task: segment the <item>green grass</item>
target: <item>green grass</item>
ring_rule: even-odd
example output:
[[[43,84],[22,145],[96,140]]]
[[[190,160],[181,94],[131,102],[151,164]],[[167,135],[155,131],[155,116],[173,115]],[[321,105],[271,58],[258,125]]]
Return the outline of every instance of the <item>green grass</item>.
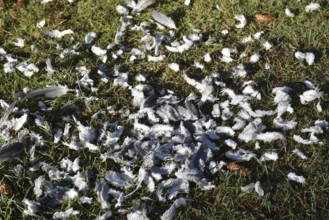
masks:
[[[322,100],[323,112],[319,113],[315,111],[315,102],[305,106],[300,105],[298,95],[307,89],[302,82],[307,79],[319,86],[324,93],[329,94],[329,5],[326,0],[318,0],[322,8],[311,13],[306,13],[303,8],[312,1],[300,1],[254,0],[250,1],[236,0],[219,1],[209,0],[195,0],[191,6],[185,6],[183,1],[159,1],[139,15],[134,16],[133,24],[151,18],[151,10],[155,9],[166,14],[174,19],[178,28],[176,35],[178,40],[186,34],[192,33],[191,25],[201,30],[205,38],[212,36],[215,40],[213,44],[198,43],[185,53],[176,54],[163,50],[167,60],[160,63],[149,63],[145,61],[139,61],[132,65],[129,61],[129,54],[125,54],[114,61],[110,56],[106,66],[112,76],[114,65],[118,65],[120,70],[128,72],[130,80],[138,73],[148,75],[148,83],[159,89],[171,89],[182,98],[196,90],[185,82],[181,73],[175,73],[168,68],[167,63],[177,62],[183,71],[193,78],[200,79],[217,72],[227,78],[228,87],[238,89],[245,81],[254,80],[257,88],[262,94],[263,100],[254,104],[261,109],[274,109],[271,92],[274,87],[287,85],[294,89],[291,94],[295,111],[291,117],[297,119],[298,125],[293,131],[287,132],[285,140],[268,144],[261,144],[261,149],[255,152],[259,155],[267,150],[278,149],[280,157],[278,161],[263,163],[253,161],[243,164],[253,171],[250,177],[245,177],[232,173],[228,174],[218,173],[215,177],[215,190],[203,191],[197,186],[192,187],[189,195],[181,195],[187,199],[187,206],[179,210],[177,219],[329,219],[329,170],[328,131],[320,137],[324,145],[301,145],[293,141],[291,137],[301,129],[312,125],[316,119],[329,119],[329,106],[328,95]],[[101,148],[99,152],[73,151],[60,144],[54,145],[51,130],[64,125],[60,120],[62,116],[73,114],[85,124],[99,129],[104,121],[118,121],[127,128],[131,127],[131,122],[119,114],[108,114],[89,120],[92,115],[111,106],[115,111],[132,109],[130,90],[103,83],[97,73],[97,66],[102,62],[83,44],[85,35],[92,30],[98,34],[94,44],[104,49],[113,40],[121,19],[114,7],[123,1],[81,0],[71,5],[66,0],[57,0],[42,6],[38,0],[27,1],[27,5],[18,12],[14,10],[14,1],[7,0],[5,9],[0,7],[0,46],[13,55],[21,62],[35,63],[41,70],[29,79],[18,72],[6,74],[0,67],[0,98],[10,103],[14,93],[26,87],[33,89],[55,84],[61,84],[81,91],[86,98],[92,95],[99,97],[99,101],[86,105],[83,99],[75,96],[74,92],[53,100],[42,100],[53,109],[51,114],[42,113],[49,124],[50,131],[44,131],[34,125],[34,118],[29,118],[25,126],[43,136],[44,146],[37,147],[36,158],[57,165],[59,161],[66,157],[71,159],[80,156],[82,170],[96,173],[89,181],[90,190],[83,194],[93,197],[93,204],[84,206],[77,200],[65,201],[54,209],[42,208],[35,219],[51,219],[55,210],[65,210],[72,207],[81,213],[73,219],[93,219],[104,212],[97,201],[93,189],[96,178],[103,176],[107,170],[119,170],[120,165],[110,160],[102,162],[99,156],[107,150]],[[0,178],[8,182],[12,189],[11,197],[0,197],[0,216],[4,219],[22,218],[23,198],[33,199],[34,180],[45,173],[30,171],[29,155],[25,154],[18,159],[0,164]],[[240,52],[245,51],[250,55],[260,51],[262,59],[252,67],[256,69],[244,79],[231,80],[229,70],[240,63],[248,63],[248,58],[239,59],[229,64],[221,63],[217,58],[223,47],[236,47]],[[98,88],[97,94],[80,88],[74,83],[81,77],[74,69],[79,66],[85,66],[91,70],[91,76]],[[265,51],[257,41],[246,44],[241,43],[242,37],[264,30],[262,38],[270,41],[274,45],[270,51]],[[43,34],[43,30],[50,29],[64,30],[70,28],[75,31],[73,43],[70,35],[56,40],[54,44],[48,44],[49,38]],[[64,48],[70,48],[77,42],[82,42],[80,55],[64,59],[59,57],[60,51],[56,50],[56,43],[61,43]],[[317,61],[311,66],[302,66],[293,54],[297,51],[314,51]],[[255,193],[242,193],[240,187],[260,180],[265,193],[265,197],[260,197]],[[149,217],[157,220],[172,202],[162,203],[154,201],[147,205],[154,207],[154,211]],[[128,208],[135,204],[139,204],[139,197],[149,196],[156,199],[154,195],[143,189],[123,204],[123,208]],[[212,54],[212,62],[200,70],[193,67],[194,60],[201,61],[208,51]],[[292,171],[306,177],[306,184],[302,185],[288,181],[287,174]],[[20,109],[29,109],[33,112],[38,110],[37,104],[39,100],[26,100],[17,104]],[[235,29],[236,21],[233,16],[237,14],[244,14],[249,22],[244,29]],[[259,22],[254,17],[256,13],[272,14],[277,18],[271,22]],[[52,77],[48,77],[45,70],[45,61],[51,57],[53,66],[58,70]],[[123,41],[133,44],[141,37],[140,33],[130,31]],[[304,161],[292,155],[291,151],[298,147],[309,156],[309,160]],[[111,209],[116,219],[125,219],[127,214],[118,212],[114,207],[114,200]],[[25,48],[19,48],[12,44],[18,37],[25,38]],[[80,110],[66,110],[61,107],[67,103],[76,104]],[[284,15],[284,8],[288,8],[297,14],[293,19]],[[44,29],[38,29],[35,24],[43,19],[47,21]],[[35,54],[29,49],[33,43],[40,50]],[[242,148],[253,149],[253,144],[240,144]],[[16,164],[22,164],[21,174],[15,171]],[[225,37],[220,33],[226,28],[230,33]],[[268,70],[263,69],[266,62],[272,67]],[[269,127],[273,125],[270,119],[264,123]],[[215,95],[219,96],[220,91],[215,90]],[[152,29],[152,35],[159,31]],[[0,60],[1,67],[6,60]],[[73,127],[73,133],[77,134],[77,130]]]

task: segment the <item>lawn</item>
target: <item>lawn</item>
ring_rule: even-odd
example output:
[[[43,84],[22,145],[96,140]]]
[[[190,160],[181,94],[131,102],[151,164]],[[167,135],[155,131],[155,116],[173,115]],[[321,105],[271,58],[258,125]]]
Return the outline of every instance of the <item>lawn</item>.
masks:
[[[0,164],[0,183],[11,190],[6,194],[0,186],[0,219],[236,219],[329,219],[329,137],[328,133],[329,105],[329,3],[325,0],[310,1],[212,0],[171,1],[159,0],[142,10],[132,10],[133,1],[109,0],[25,0],[0,0],[0,116],[4,114],[19,92],[24,92],[24,98],[18,99],[14,109],[0,126],[0,143],[4,145],[20,141],[25,145],[25,151],[16,158]],[[172,19],[176,28],[163,21],[157,24],[154,9]],[[64,89],[65,93],[52,96],[40,89],[50,86],[55,89]]]

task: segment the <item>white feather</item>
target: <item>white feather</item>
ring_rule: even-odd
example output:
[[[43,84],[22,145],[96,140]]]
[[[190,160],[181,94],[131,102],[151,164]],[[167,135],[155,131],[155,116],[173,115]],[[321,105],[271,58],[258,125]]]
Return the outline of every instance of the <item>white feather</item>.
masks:
[[[168,64],[168,67],[175,72],[178,72],[180,69],[178,64],[176,63],[172,63]]]
[[[260,161],[276,161],[278,158],[278,154],[275,152],[266,152],[268,153],[264,153],[260,158]]]
[[[299,176],[294,173],[295,172],[290,172],[288,175],[288,179],[302,184],[305,184],[306,181],[304,177],[303,176]]]
[[[240,29],[245,27],[247,23],[247,21],[244,15],[235,15],[234,18],[240,22],[239,24],[235,25],[235,27]]]
[[[208,63],[211,62],[211,58],[210,53],[206,53],[208,54],[205,54],[204,59],[204,61]]]
[[[264,192],[261,186],[259,181],[258,180],[255,184],[255,190],[259,196],[264,196]]]
[[[313,64],[315,59],[315,55],[314,54],[310,52],[306,52],[305,55],[305,60],[306,62],[309,66]]]
[[[80,212],[76,210],[73,210],[73,208],[71,208],[63,212],[56,212],[54,213],[52,218],[55,219],[66,219],[72,216],[74,216],[80,214]]]
[[[38,198],[43,194],[42,186],[45,180],[43,176],[39,176],[36,180],[35,178],[34,184],[34,188],[33,191],[37,199]]]
[[[95,46],[94,47],[93,45],[91,49],[94,54],[98,56],[105,56],[107,52],[107,50],[104,50],[99,47]]]
[[[68,29],[63,31],[55,30],[48,30],[44,31],[44,34],[53,38],[61,38],[66,35],[74,34],[74,32],[70,29]]]
[[[310,102],[311,102],[316,99],[320,99],[322,98],[324,94],[319,88],[315,88],[315,89],[308,90],[306,91],[301,95],[299,95],[301,104],[303,104],[304,105],[309,103]]]
[[[21,38],[17,38],[16,41],[16,42],[12,43],[16,46],[22,48],[25,46],[25,40]]]
[[[31,200],[25,198],[24,200],[23,198],[23,203],[27,205],[27,209],[23,210],[23,215],[26,216],[33,216],[39,211],[40,203],[35,202]]]
[[[264,41],[263,43],[262,41],[262,46],[267,50],[271,49],[273,45],[268,41]]]
[[[305,145],[309,145],[319,142],[314,140],[309,140],[305,139],[298,135],[293,135],[293,139],[298,143],[300,143]]]
[[[305,53],[303,53],[299,51],[298,50],[295,54],[295,57],[299,60],[303,61],[304,60],[306,56]]]
[[[244,192],[250,193],[251,192],[255,189],[255,183],[250,183],[252,184],[249,184],[245,186],[241,187],[241,191]]]
[[[299,149],[294,149],[292,152],[299,157],[304,160],[307,160],[309,158]]]
[[[36,27],[41,29],[45,24],[46,23],[45,20],[43,20],[39,22],[36,24]]]
[[[249,62],[252,63],[256,63],[260,60],[261,56],[257,53],[255,54],[253,54],[250,58]]]
[[[305,6],[305,11],[308,12],[312,12],[312,11],[320,9],[321,7],[319,3],[310,3],[309,5]]]
[[[260,140],[266,142],[271,142],[275,140],[282,139],[284,138],[284,135],[282,133],[278,132],[264,132],[266,133],[261,133],[256,135],[256,140]]]
[[[33,74],[39,72],[39,69],[35,64],[31,63],[30,64],[24,63],[20,63],[22,64],[18,64],[16,67],[19,71],[23,73],[24,75],[25,76],[30,78]]]
[[[289,10],[291,9],[286,8],[285,10],[285,14],[289,17],[293,17],[296,15]]]
[[[19,118],[15,120],[14,126],[13,130],[17,132],[18,131],[23,127],[27,120],[27,115],[26,113]]]

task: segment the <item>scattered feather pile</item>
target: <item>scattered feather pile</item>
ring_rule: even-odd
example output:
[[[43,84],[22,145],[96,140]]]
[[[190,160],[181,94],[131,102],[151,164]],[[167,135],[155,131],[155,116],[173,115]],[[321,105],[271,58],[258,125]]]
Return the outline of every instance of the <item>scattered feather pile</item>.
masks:
[[[26,88],[14,95],[14,101],[10,104],[0,99],[0,106],[4,112],[0,120],[1,137],[10,143],[0,149],[0,162],[13,159],[26,150],[31,164],[29,171],[38,176],[34,180],[33,194],[23,200],[25,207],[23,216],[36,216],[43,207],[53,211],[53,219],[64,219],[78,217],[81,211],[62,206],[65,202],[78,201],[83,204],[98,204],[103,211],[96,219],[108,219],[115,210],[125,213],[128,219],[147,219],[152,211],[153,200],[170,205],[158,217],[162,219],[174,219],[178,210],[186,205],[185,195],[189,194],[194,185],[203,190],[215,189],[218,175],[237,174],[251,183],[241,187],[241,193],[255,193],[260,197],[269,193],[253,175],[247,164],[254,161],[260,164],[276,163],[289,154],[299,160],[311,160],[310,152],[294,148],[282,153],[277,146],[291,140],[301,145],[324,144],[319,137],[327,131],[328,123],[325,119],[316,120],[310,127],[300,127],[299,118],[293,118],[294,108],[309,106],[316,100],[316,112],[322,112],[321,100],[327,95],[320,88],[309,81],[303,81],[307,89],[296,95],[292,88],[284,85],[271,88],[271,94],[264,94],[262,86],[253,80],[253,67],[270,69],[272,64],[267,61],[267,54],[276,46],[266,39],[267,34],[263,31],[248,33],[234,45],[225,41],[225,35],[233,33],[222,29],[221,48],[217,51],[204,51],[200,57],[192,57],[192,65],[188,66],[179,60],[173,60],[171,55],[175,53],[182,54],[199,44],[213,45],[215,40],[210,38],[205,42],[206,32],[191,26],[191,31],[184,33],[179,20],[155,10],[138,17],[140,13],[147,12],[156,0],[126,0],[115,8],[121,17],[113,41],[106,46],[96,46],[97,40],[104,31],[83,33],[84,37],[80,43],[72,37],[70,46],[60,43],[66,35],[75,35],[73,30],[44,30],[45,19],[35,25],[56,48],[58,59],[65,60],[72,58],[79,60],[86,51],[91,54],[90,59],[99,66],[72,66],[76,78],[73,86],[55,85],[32,90]],[[75,103],[59,104],[55,112],[51,103],[43,100],[61,97],[74,90],[78,101],[87,108],[97,106],[105,84],[112,93],[122,90],[131,95],[130,106],[119,110],[112,108],[110,101],[99,105],[109,107],[100,109],[89,118],[84,115]],[[137,73],[121,69],[122,59],[131,65],[141,62],[160,64],[194,92],[185,96],[170,89],[166,90],[152,84],[146,68]],[[42,63],[44,68],[15,56],[0,47],[0,59],[3,63],[4,74],[14,74],[16,69],[26,77],[33,77],[37,73],[45,71],[47,77],[51,77],[62,69],[53,58],[46,57]],[[48,149],[51,142],[54,151],[63,153],[50,163],[39,158],[41,149]],[[296,59],[306,63],[310,69],[314,67],[315,57],[314,53],[297,51],[294,55]],[[204,73],[216,61],[228,66],[227,71],[202,75],[197,71]],[[237,22],[232,28],[243,29],[236,31],[246,32],[247,18],[243,15],[231,15]],[[95,173],[85,162],[87,157],[93,157],[105,172]],[[289,180],[304,184],[307,179],[289,171],[285,174]],[[37,109],[22,109],[20,104],[27,100],[38,100]],[[275,16],[257,14],[256,19],[262,21],[275,21]],[[304,8],[307,13],[320,9],[319,3],[311,3]],[[17,38],[13,45],[23,49],[27,44],[23,38]],[[257,107],[264,97],[273,103],[265,109]],[[116,121],[103,121],[103,115],[119,116]],[[250,52],[247,48],[257,42],[261,50]],[[137,33],[133,43],[127,43],[127,35]],[[137,198],[141,190],[152,198]],[[141,204],[133,207],[128,207],[132,198]],[[292,18],[296,15],[286,8],[285,14]],[[184,7],[189,8],[193,2],[186,0]],[[53,0],[42,0],[40,4],[45,4]],[[136,22],[145,15],[147,19]],[[112,101],[113,96],[105,98]],[[268,149],[263,146],[274,146]],[[68,0],[70,4],[76,1]],[[46,119],[54,117],[53,121]]]

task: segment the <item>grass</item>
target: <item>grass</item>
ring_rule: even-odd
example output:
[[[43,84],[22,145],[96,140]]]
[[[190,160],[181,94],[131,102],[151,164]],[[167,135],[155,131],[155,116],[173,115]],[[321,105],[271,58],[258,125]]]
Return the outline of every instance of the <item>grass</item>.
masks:
[[[226,1],[196,0],[189,6],[185,6],[182,1],[169,1],[159,0],[156,4],[133,18],[133,23],[138,23],[151,17],[151,10],[155,9],[173,17],[178,28],[176,35],[178,39],[192,32],[191,25],[201,30],[206,40],[210,35],[215,39],[212,44],[199,43],[183,54],[175,54],[164,50],[167,60],[159,63],[149,63],[145,60],[139,61],[132,65],[129,61],[129,54],[123,54],[117,61],[110,58],[105,65],[112,76],[114,65],[118,65],[120,71],[128,72],[130,80],[137,74],[141,73],[148,76],[148,83],[159,89],[170,89],[183,98],[195,90],[185,82],[181,73],[175,73],[167,67],[168,63],[175,62],[190,76],[199,80],[216,72],[220,73],[229,85],[237,91],[245,81],[254,80],[257,88],[262,94],[263,99],[254,106],[263,109],[274,109],[271,93],[273,87],[286,85],[294,89],[291,93],[295,112],[292,117],[298,120],[297,128],[287,133],[284,141],[262,144],[262,148],[255,152],[259,155],[267,150],[277,149],[280,156],[279,161],[260,163],[254,160],[244,165],[253,171],[250,177],[242,177],[238,173],[218,174],[214,177],[216,188],[209,191],[203,191],[197,186],[192,187],[189,195],[183,195],[187,200],[187,206],[179,210],[177,219],[329,219],[329,170],[328,132],[322,135],[323,145],[304,146],[293,141],[291,136],[301,129],[312,125],[316,119],[329,119],[329,103],[327,94],[322,102],[323,112],[316,112],[314,103],[304,106],[299,104],[298,95],[307,89],[302,82],[307,79],[319,86],[324,93],[329,94],[329,3],[325,0],[316,1],[322,6],[320,10],[309,13],[304,12],[304,7],[313,1],[294,1],[258,0],[248,1],[230,0]],[[37,88],[58,83],[79,90],[85,98],[93,95],[98,97],[100,101],[87,104],[73,93],[53,100],[43,100],[47,106],[53,107],[52,114],[41,113],[49,125],[49,130],[42,130],[34,125],[34,117],[29,117],[26,127],[43,136],[43,146],[37,148],[36,157],[40,161],[45,161],[55,165],[65,157],[73,159],[79,155],[83,171],[95,173],[89,180],[90,189],[83,194],[93,197],[94,201],[91,205],[82,204],[78,199],[65,201],[55,208],[42,208],[34,219],[51,219],[55,210],[65,210],[72,207],[80,212],[76,219],[94,219],[103,212],[93,192],[96,178],[103,176],[108,169],[119,170],[120,165],[110,160],[101,163],[100,156],[106,149],[91,153],[87,150],[73,151],[60,144],[54,144],[51,131],[55,128],[63,127],[62,116],[73,114],[85,124],[99,129],[104,121],[118,121],[129,129],[132,122],[123,117],[120,112],[128,109],[133,111],[130,92],[126,89],[101,82],[97,72],[97,66],[102,62],[83,44],[78,46],[82,54],[65,59],[59,57],[60,52],[56,48],[57,43],[70,49],[77,42],[83,42],[86,34],[92,31],[98,33],[94,44],[104,49],[113,40],[120,21],[120,15],[116,13],[115,6],[123,1],[84,0],[70,5],[67,1],[59,0],[42,5],[36,0],[27,1],[27,5],[16,12],[14,1],[4,0],[0,2],[0,46],[13,55],[21,62],[35,63],[41,71],[28,78],[17,72],[7,74],[0,67],[0,98],[10,103],[14,93],[26,87]],[[0,178],[8,182],[12,189],[12,195],[8,197],[0,196],[0,215],[4,219],[22,218],[23,198],[33,199],[34,180],[45,173],[29,171],[31,163],[27,154],[18,159],[0,164]],[[247,63],[249,58],[241,58],[229,64],[221,63],[218,58],[223,47],[236,47],[240,52],[245,51],[250,55],[260,51],[262,58],[256,65],[252,66],[253,70],[245,79],[231,79],[229,69],[241,63]],[[80,88],[75,83],[80,77],[74,69],[79,66],[85,66],[91,70],[91,75],[98,89],[96,93]],[[73,41],[69,35],[48,44],[49,39],[35,24],[43,19],[47,20],[45,29],[74,29]],[[257,41],[246,44],[241,44],[241,38],[264,30],[263,38],[268,40],[274,45],[270,51],[265,51]],[[316,57],[315,64],[311,66],[305,66],[293,56],[296,51],[313,51]],[[265,197],[260,197],[255,193],[242,193],[240,187],[260,180],[265,193]],[[157,220],[172,202],[162,203],[154,201],[147,205],[154,208],[150,218]],[[142,202],[138,199],[145,196],[156,197],[146,190],[141,190],[131,200],[124,202],[123,209]],[[213,61],[202,70],[193,67],[194,60],[201,61],[207,52],[211,53]],[[287,173],[292,171],[304,176],[307,184],[301,185],[287,180]],[[37,104],[39,100],[31,100],[18,103],[20,109],[29,109],[32,113],[38,110]],[[233,17],[237,14],[244,14],[249,24],[243,29],[235,29],[236,21]],[[45,61],[51,57],[53,65],[58,71],[52,77],[48,77],[45,70]],[[271,22],[258,22],[254,17],[256,13],[271,14],[277,18]],[[138,32],[131,31],[124,38],[125,43],[134,44],[140,37]],[[311,158],[305,161],[293,156],[291,150],[299,148]],[[110,106],[117,112],[90,119],[93,114]],[[125,219],[127,214],[116,211],[112,202],[111,210],[116,219]],[[18,37],[25,38],[25,48],[18,48],[13,45]],[[284,8],[288,8],[297,14],[293,19],[284,15]],[[80,110],[61,108],[66,103],[76,104]],[[36,54],[28,47],[33,44],[40,50]],[[253,144],[242,144],[242,148],[253,149]],[[225,37],[220,33],[226,28],[230,33]],[[263,68],[266,62],[272,66],[268,71]],[[265,122],[267,126],[271,127],[272,118]],[[16,165],[21,165],[22,169],[18,173]],[[215,95],[219,96],[220,91],[215,90]],[[154,29],[150,32],[154,34],[159,31]],[[6,60],[0,60],[0,65],[4,64]],[[75,127],[72,132],[77,134]],[[222,152],[217,157],[221,159]],[[137,82],[131,81],[132,86]]]

